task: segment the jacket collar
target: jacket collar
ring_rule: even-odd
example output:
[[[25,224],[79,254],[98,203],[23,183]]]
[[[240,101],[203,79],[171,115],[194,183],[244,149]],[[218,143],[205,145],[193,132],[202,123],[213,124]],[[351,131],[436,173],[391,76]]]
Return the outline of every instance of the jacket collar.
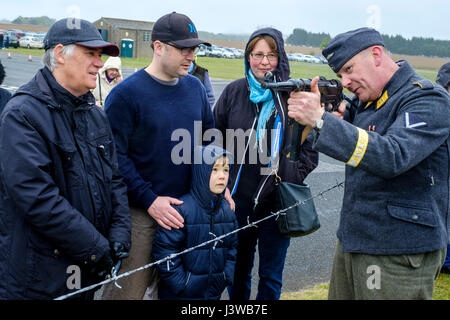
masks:
[[[56,109],[63,109],[63,106],[70,106],[85,109],[95,106],[95,99],[92,94],[89,92],[82,96],[76,97],[60,85],[53,76],[50,70],[46,66],[44,68],[38,71],[32,80],[18,89],[14,96],[26,94],[31,96],[47,105],[51,108]]]
[[[386,84],[381,92],[381,93],[377,100],[368,102],[369,103],[364,104],[364,109],[367,109],[368,107],[373,105],[375,108],[377,110],[384,106],[387,100],[391,97],[406,84],[415,73],[411,65],[405,60],[401,60],[396,63],[400,67],[394,74],[391,78]]]

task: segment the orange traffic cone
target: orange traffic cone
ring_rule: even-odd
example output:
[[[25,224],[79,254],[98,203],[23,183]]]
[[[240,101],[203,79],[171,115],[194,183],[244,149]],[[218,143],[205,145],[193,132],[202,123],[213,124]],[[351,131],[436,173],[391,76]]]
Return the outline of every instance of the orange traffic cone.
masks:
[[[11,54],[12,53],[8,52],[8,57],[6,58],[11,59]]]
[[[32,61],[32,56],[30,55],[29,54],[28,61]]]

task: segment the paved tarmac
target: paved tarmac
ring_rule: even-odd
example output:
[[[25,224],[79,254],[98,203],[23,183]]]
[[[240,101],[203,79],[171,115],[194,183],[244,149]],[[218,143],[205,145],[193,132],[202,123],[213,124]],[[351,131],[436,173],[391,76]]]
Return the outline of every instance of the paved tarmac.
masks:
[[[316,199],[315,203],[322,227],[314,233],[304,237],[292,238],[288,252],[283,277],[283,292],[292,292],[311,287],[317,284],[329,281],[336,240],[336,232],[339,220],[339,215],[343,194],[343,188],[338,188]],[[0,58],[6,70],[6,77],[2,86],[12,92],[22,85],[28,82],[43,65],[40,57],[33,57],[32,61],[28,61],[28,56],[13,54],[9,60],[5,51],[0,51]],[[344,164],[321,154],[319,165],[305,180],[311,187],[313,195],[329,188],[344,180]],[[217,99],[229,81],[212,78],[212,82]],[[258,278],[257,273],[258,264],[257,259],[253,270],[252,299],[256,294]],[[123,73],[125,78],[136,71],[133,69],[124,69]]]

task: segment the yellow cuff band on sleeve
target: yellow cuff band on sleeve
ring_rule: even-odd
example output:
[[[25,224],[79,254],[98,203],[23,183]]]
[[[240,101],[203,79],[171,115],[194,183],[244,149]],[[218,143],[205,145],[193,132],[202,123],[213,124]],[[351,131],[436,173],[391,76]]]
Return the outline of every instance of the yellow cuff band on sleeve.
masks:
[[[356,167],[359,165],[363,158],[367,149],[368,144],[369,140],[369,136],[367,132],[366,131],[359,128],[357,128],[358,130],[358,139],[356,147],[352,156],[348,162],[347,161],[347,165],[354,167]]]

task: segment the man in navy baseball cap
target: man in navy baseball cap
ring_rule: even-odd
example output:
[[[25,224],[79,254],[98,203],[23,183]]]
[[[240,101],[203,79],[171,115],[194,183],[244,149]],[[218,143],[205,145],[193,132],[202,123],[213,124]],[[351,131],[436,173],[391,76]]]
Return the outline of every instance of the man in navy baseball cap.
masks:
[[[9,101],[2,112],[2,120],[0,128],[0,185],[9,187],[0,188],[0,215],[8,224],[0,223],[0,266],[5,266],[0,269],[0,300],[33,300],[52,299],[74,293],[74,287],[68,286],[66,270],[72,266],[79,266],[80,286],[85,287],[101,281],[118,270],[119,262],[126,257],[131,245],[131,220],[127,198],[127,188],[119,174],[113,134],[104,112],[95,105],[95,99],[90,90],[96,88],[98,70],[103,67],[102,53],[118,55],[119,49],[114,45],[103,40],[95,27],[87,21],[75,19],[63,19],[52,25],[45,38],[44,65],[27,84],[20,87]],[[95,291],[91,291],[76,294],[73,299],[86,300],[93,299]],[[25,261],[33,261],[37,256],[40,262],[33,265],[32,272],[28,272]],[[22,249],[17,250],[10,239],[20,242]],[[5,287],[3,279],[11,279]]]

